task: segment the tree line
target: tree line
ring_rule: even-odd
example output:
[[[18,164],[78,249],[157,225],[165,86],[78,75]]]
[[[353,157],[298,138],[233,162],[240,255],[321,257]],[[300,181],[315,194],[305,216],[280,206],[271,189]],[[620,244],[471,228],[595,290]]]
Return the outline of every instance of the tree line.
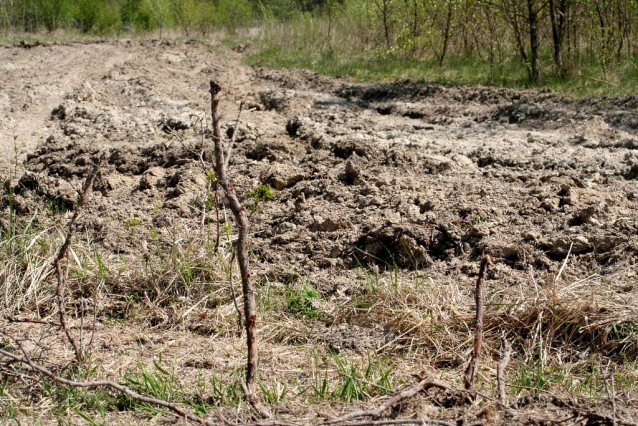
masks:
[[[384,43],[388,49],[397,49],[400,53],[418,57],[430,55],[436,57],[442,65],[451,50],[458,54],[476,55],[493,63],[502,63],[504,56],[514,50],[525,65],[530,82],[538,82],[541,77],[541,57],[544,51],[551,52],[554,69],[561,77],[576,72],[578,63],[584,59],[590,61],[594,60],[600,65],[605,76],[611,64],[637,57],[638,2],[634,0],[350,0],[334,5],[341,8],[347,3],[357,3],[370,24],[368,33],[364,37]]]
[[[546,57],[551,59],[551,73],[564,77],[578,73],[581,63],[596,64],[606,79],[609,70],[620,63],[628,63],[637,70],[638,0],[0,0],[0,31],[7,33],[54,31],[58,29],[72,29],[82,32],[105,34],[161,30],[168,28],[176,29],[188,36],[206,33],[217,26],[233,29],[271,23],[285,27],[289,23],[303,21],[306,33],[303,40],[286,40],[299,35],[284,33],[280,43],[306,43],[308,38],[325,39],[329,52],[334,48],[368,50],[373,49],[387,55],[403,56],[412,59],[436,59],[441,66],[449,56],[475,56],[497,68],[514,53],[524,65],[530,82],[537,83],[548,68]]]
[[[103,34],[118,34],[124,32],[141,32],[171,28],[179,30],[187,35],[196,34],[205,34],[213,28],[219,27],[234,28],[253,25],[257,19],[261,19],[265,17],[290,18],[296,13],[302,13],[311,11],[325,0],[0,0],[0,31],[7,33],[31,33],[71,29],[86,33]]]

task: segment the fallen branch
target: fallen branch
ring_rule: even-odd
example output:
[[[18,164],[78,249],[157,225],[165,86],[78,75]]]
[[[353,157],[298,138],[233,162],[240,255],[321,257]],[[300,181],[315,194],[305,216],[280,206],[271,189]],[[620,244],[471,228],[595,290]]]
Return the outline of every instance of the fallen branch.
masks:
[[[597,424],[601,423],[608,424],[614,424],[622,426],[638,426],[638,423],[626,421],[620,418],[616,415],[609,416],[592,411],[588,409],[581,408],[574,406],[572,402],[567,400],[555,397],[554,400],[554,404],[560,407],[570,409],[575,416],[579,416],[589,420],[588,424]]]
[[[483,319],[484,309],[482,295],[482,285],[485,274],[489,266],[493,265],[492,258],[486,254],[481,263],[479,274],[477,279],[475,296],[476,306],[475,342],[473,348],[470,362],[464,374],[464,383],[467,390],[473,389],[480,362],[480,352],[482,347],[483,335]]]
[[[404,391],[397,393],[392,397],[375,409],[371,410],[367,410],[355,411],[334,419],[327,420],[321,425],[329,425],[346,422],[347,421],[364,417],[371,417],[376,418],[381,416],[384,411],[401,401],[412,397],[416,395],[420,392],[428,389],[434,387],[445,390],[455,390],[451,385],[441,380],[430,378],[423,378],[420,381]]]
[[[390,425],[415,424],[431,424],[445,426],[456,426],[456,423],[454,423],[442,420],[425,418],[418,418],[416,419],[398,419],[390,420],[368,421],[352,423],[349,423],[345,426],[367,426]],[[484,423],[475,423],[467,426],[478,426]]]
[[[108,380],[96,381],[88,381],[82,382],[66,379],[56,375],[49,370],[37,364],[33,363],[17,340],[7,333],[3,331],[3,333],[16,343],[23,353],[24,357],[0,348],[0,354],[16,362],[28,365],[32,369],[58,383],[69,386],[79,388],[88,388],[109,387],[122,393],[136,400],[143,402],[160,406],[169,409],[183,418],[192,422],[206,426],[212,426],[213,424],[186,412],[175,405],[163,400],[158,399],[141,395],[117,383]]]
[[[636,423],[625,421],[619,418],[616,418],[598,413],[588,410],[574,407],[570,407],[573,413],[581,416],[595,423],[602,422],[609,424],[615,424],[623,426],[638,426],[638,424]],[[595,424],[591,422],[587,424]]]
[[[275,421],[263,422],[245,423],[235,424],[225,421],[228,425],[235,426],[299,426],[298,424],[290,423]]]
[[[61,323],[57,323],[52,321],[41,320],[31,319],[26,319],[11,317],[6,317],[6,320],[10,323],[28,323],[37,324],[48,325],[52,327],[62,328]]]

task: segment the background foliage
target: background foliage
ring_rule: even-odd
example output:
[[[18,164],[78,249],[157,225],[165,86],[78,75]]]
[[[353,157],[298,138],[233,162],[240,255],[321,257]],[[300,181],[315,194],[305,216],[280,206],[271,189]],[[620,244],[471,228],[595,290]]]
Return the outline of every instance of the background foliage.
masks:
[[[477,83],[507,86],[543,85],[584,94],[634,94],[638,75],[638,1],[632,0],[0,0],[0,33],[7,35],[61,30],[111,36],[159,32],[160,39],[168,28],[188,37],[209,35],[212,30],[228,30],[232,38],[250,33],[258,48],[250,60],[260,65],[303,67],[334,75],[349,74],[361,79],[396,78],[408,77],[460,84]]]

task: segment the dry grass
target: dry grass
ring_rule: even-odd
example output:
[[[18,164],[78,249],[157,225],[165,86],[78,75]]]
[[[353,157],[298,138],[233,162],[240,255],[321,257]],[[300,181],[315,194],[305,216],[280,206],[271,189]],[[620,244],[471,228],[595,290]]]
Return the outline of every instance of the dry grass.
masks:
[[[56,327],[30,323],[10,323],[5,319],[12,316],[49,321],[57,316],[51,262],[62,240],[63,217],[41,206],[38,213],[18,216],[14,237],[3,231],[0,241],[2,327],[23,338],[34,358],[68,377],[100,377],[125,382],[139,391],[189,406],[201,415],[214,419],[215,409],[234,422],[247,419],[238,384],[245,361],[244,338],[240,335],[229,280],[232,235],[225,233],[219,253],[213,253],[214,227],[202,230],[195,222],[161,232],[134,227],[144,249],[134,255],[121,256],[105,253],[88,233],[79,232],[69,257],[70,324],[85,343],[92,339],[90,363],[82,368],[72,365],[73,353]],[[282,283],[269,268],[254,261],[258,279],[259,313],[258,331],[261,341],[261,396],[280,418],[293,418],[302,423],[317,422],[317,416],[332,416],[356,406],[376,406],[383,397],[413,381],[411,375],[423,371],[459,385],[472,343],[473,287],[459,279],[391,268],[385,272],[364,266],[340,273],[350,290],[331,294],[316,286],[314,276]],[[518,288],[500,288],[498,281],[488,280],[486,292],[485,341],[478,386],[482,393],[496,395],[496,361],[502,335],[512,341],[515,353],[506,375],[511,395],[542,393],[600,398],[606,395],[602,378],[605,372],[615,372],[618,397],[630,402],[634,398],[638,374],[635,358],[638,345],[637,298],[633,265],[604,276],[594,275],[575,282],[556,281],[521,283]],[[61,419],[75,423],[86,417],[99,424],[158,423],[163,417],[159,411],[101,390],[73,391],[31,376],[29,370],[4,365],[0,389],[3,421],[19,420],[25,423],[54,423]]]

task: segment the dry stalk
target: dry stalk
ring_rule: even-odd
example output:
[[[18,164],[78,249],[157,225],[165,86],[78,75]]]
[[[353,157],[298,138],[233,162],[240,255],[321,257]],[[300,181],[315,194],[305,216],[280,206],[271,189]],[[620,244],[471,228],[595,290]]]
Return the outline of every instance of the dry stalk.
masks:
[[[217,253],[219,248],[220,242],[220,213],[218,201],[218,190],[217,183],[214,183],[214,200],[216,212],[216,240],[214,248],[214,252]]]
[[[78,388],[88,388],[109,387],[134,399],[143,402],[160,406],[169,409],[181,417],[189,421],[206,426],[212,426],[213,424],[186,412],[177,406],[166,401],[141,395],[117,383],[108,380],[94,381],[85,381],[83,382],[71,380],[58,376],[49,370],[33,362],[22,347],[17,339],[6,332],[2,331],[3,334],[11,339],[20,349],[24,355],[24,357],[0,348],[0,354],[8,358],[12,361],[28,365],[31,369],[56,382],[65,385]]]
[[[506,392],[505,371],[509,363],[510,358],[512,349],[510,344],[505,337],[502,342],[502,357],[497,366],[497,382],[498,386],[499,398],[501,403],[506,404],[507,402]]]
[[[348,423],[347,426],[366,426],[389,425],[417,424],[431,424],[445,426],[455,426],[455,424],[447,421],[434,419],[424,418],[419,418],[415,419],[398,419],[390,420],[368,421],[358,422],[352,423]]]
[[[466,390],[473,390],[480,363],[480,352],[482,347],[483,335],[483,320],[484,310],[482,294],[482,286],[485,274],[489,266],[493,265],[492,259],[489,255],[485,255],[481,263],[479,274],[477,279],[475,299],[476,301],[476,314],[475,339],[470,362],[464,374],[464,382]]]
[[[602,363],[602,356],[601,354],[600,365],[602,375],[603,383],[609,398],[611,404],[612,410],[612,425],[616,426],[617,424],[616,416],[617,412],[615,397],[615,386],[613,372],[609,368],[605,368]],[[607,380],[609,379],[611,383],[611,387],[609,386]]]
[[[57,276],[56,296],[58,300],[60,326],[64,331],[70,344],[73,348],[77,360],[80,364],[84,361],[85,357],[84,349],[82,347],[82,342],[78,343],[67,326],[65,293],[67,285],[67,278],[65,272],[62,267],[62,263],[66,258],[67,254],[76,226],[76,222],[85,203],[90,193],[94,179],[105,157],[102,154],[99,161],[90,171],[82,187],[78,192],[79,198],[72,217],[67,224],[67,227],[65,239],[56,256],[53,263]]]
[[[40,320],[26,318],[26,319],[11,317],[6,317],[6,320],[10,323],[29,323],[36,324],[49,325],[49,326],[61,328],[61,325],[52,321]]]
[[[617,422],[617,409],[616,405],[615,386],[615,381],[613,372],[610,373],[611,391],[611,396],[612,412],[613,426],[616,426]]]

